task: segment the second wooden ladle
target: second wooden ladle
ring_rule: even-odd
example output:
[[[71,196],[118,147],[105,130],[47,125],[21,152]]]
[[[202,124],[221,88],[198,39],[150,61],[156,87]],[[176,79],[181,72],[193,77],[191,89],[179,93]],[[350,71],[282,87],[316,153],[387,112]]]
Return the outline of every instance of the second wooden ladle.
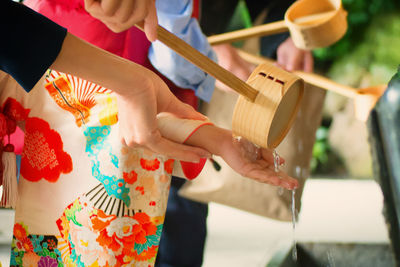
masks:
[[[328,46],[339,40],[345,33],[347,29],[347,21],[346,19],[347,13],[343,8],[340,0],[298,0],[290,6],[285,15],[285,20],[266,24],[245,29],[221,34],[208,37],[209,43],[213,45],[232,42],[246,39],[252,37],[259,37],[290,31],[291,36],[295,45],[299,48],[307,50]]]

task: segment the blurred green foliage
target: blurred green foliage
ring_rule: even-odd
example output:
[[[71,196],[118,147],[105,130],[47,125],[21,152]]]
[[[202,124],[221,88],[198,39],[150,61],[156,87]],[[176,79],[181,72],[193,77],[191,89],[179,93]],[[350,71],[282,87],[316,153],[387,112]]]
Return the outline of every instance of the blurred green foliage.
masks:
[[[400,10],[400,0],[342,0],[343,5],[348,13],[347,21],[348,19],[348,29],[346,34],[339,42],[327,48],[323,48],[315,50],[314,53],[316,60],[321,61],[331,61],[346,55],[357,45],[364,41],[364,34],[374,17],[380,14],[391,13],[396,10]]]
[[[312,172],[316,171],[318,166],[320,166],[324,165],[328,163],[328,154],[330,151],[330,147],[328,141],[329,129],[326,127],[322,126],[317,130],[316,134],[316,138],[312,153],[311,168]]]
[[[345,36],[337,43],[327,48],[314,50],[314,55],[317,68],[327,76],[339,83],[349,85],[355,88],[360,88],[383,84],[387,84],[400,63],[400,0],[342,0],[343,4],[348,13],[348,30]],[[328,138],[319,138],[318,132],[316,142],[313,148],[313,157],[311,165],[313,174],[322,174],[331,172],[337,174],[343,167],[343,162],[339,159],[330,146]],[[329,131],[329,125],[324,125],[317,131]]]
[[[312,152],[312,156],[310,166],[312,174],[321,177],[321,175],[327,175],[332,176],[333,173],[335,177],[336,176],[341,176],[345,173],[345,169],[342,160],[334,152],[330,146],[328,141],[329,135],[329,126],[322,125],[318,129],[316,133],[316,139],[313,148]]]
[[[364,32],[363,37],[363,42],[356,45],[344,56],[336,59],[331,66],[327,74],[333,79],[341,83],[357,87],[371,86],[381,84],[385,84],[388,82],[400,63],[400,12],[395,13],[391,12],[386,14],[380,14],[371,19],[371,23]]]

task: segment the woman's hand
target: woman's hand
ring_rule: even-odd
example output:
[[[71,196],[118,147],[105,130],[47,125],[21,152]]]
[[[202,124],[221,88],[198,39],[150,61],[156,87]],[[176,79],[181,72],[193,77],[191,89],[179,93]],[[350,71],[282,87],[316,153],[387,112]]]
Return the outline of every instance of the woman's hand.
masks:
[[[163,112],[168,112],[173,114],[180,118],[200,120],[205,120],[204,116],[194,110],[191,106],[180,101],[172,94],[166,84],[156,75],[149,71],[147,78],[152,77],[148,81],[146,85],[143,85],[136,89],[124,94],[117,94],[118,111],[118,115],[120,126],[120,131],[123,142],[132,147],[139,146],[143,146],[151,150],[156,153],[166,155],[172,158],[193,162],[197,162],[202,158],[206,158],[212,156],[209,152],[203,149],[186,145],[175,143],[161,136],[155,119],[157,114]],[[144,82],[137,82],[141,84]]]
[[[260,182],[282,187],[291,190],[298,188],[298,181],[282,171],[275,172],[274,158],[271,150],[260,148],[242,138],[240,140],[230,137],[231,141],[227,140],[226,141],[220,151],[222,158],[227,162],[230,167],[243,176],[256,180]],[[277,164],[280,166],[284,163],[284,159],[279,157]]]
[[[275,172],[273,155],[270,150],[258,148],[253,144],[242,138],[239,142],[238,140],[233,138],[231,131],[226,130],[212,125],[204,125],[191,135],[191,136],[185,143],[205,148],[212,153],[222,157],[227,164],[234,170],[241,175],[258,181],[263,183],[267,183],[276,186],[280,186],[290,190],[294,189],[298,187],[298,181],[281,171]],[[280,157],[278,164],[280,165],[284,163],[284,159]]]
[[[289,71],[301,70],[307,72],[313,72],[313,57],[311,52],[309,51],[302,50],[296,47],[291,37],[289,37],[278,47],[277,52],[277,65]]]
[[[113,31],[118,33],[127,30],[137,23],[144,22],[144,31],[148,39],[153,42],[157,39],[157,27],[158,23],[155,4],[155,0],[85,0],[85,8],[88,13],[101,21],[109,28]]]
[[[221,44],[217,45],[213,45],[212,47],[216,54],[218,59],[218,64],[222,67],[229,71],[236,76],[244,81],[248,79],[250,75],[255,68],[254,65],[246,61],[238,54],[237,49],[230,44]],[[224,91],[230,92],[234,92],[234,90],[230,88],[218,80],[216,82],[216,87]]]

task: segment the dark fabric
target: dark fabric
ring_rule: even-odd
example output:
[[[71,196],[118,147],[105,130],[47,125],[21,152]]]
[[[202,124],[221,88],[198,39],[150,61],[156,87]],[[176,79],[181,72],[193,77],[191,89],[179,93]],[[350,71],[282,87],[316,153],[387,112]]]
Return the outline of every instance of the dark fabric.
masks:
[[[22,5],[9,0],[0,0],[0,36],[2,36],[0,43],[0,69],[9,74],[27,91],[30,91],[55,60],[60,51],[67,32],[68,31],[45,17]]]
[[[172,177],[171,186],[164,225],[155,266],[158,267],[201,267],[203,260],[204,248],[207,231],[206,223],[208,212],[208,205],[201,203],[192,201],[181,197],[177,194],[182,185],[184,184],[185,180],[177,177]]]
[[[204,34],[208,36],[216,34],[224,33],[228,26],[230,20],[238,3],[238,0],[201,0],[200,26]]]
[[[238,3],[238,0],[202,0],[201,18],[200,23],[202,29],[207,36],[225,32],[236,7]],[[246,0],[246,4],[253,22],[260,14],[264,9],[268,9],[268,14],[263,23],[267,23],[282,20],[284,19],[284,15],[286,11],[295,0]],[[276,59],[276,50],[281,43],[289,37],[289,33],[284,33],[280,34],[277,34],[261,38],[261,54],[267,57]]]
[[[277,49],[281,43],[287,39],[290,36],[289,33],[280,33],[282,34],[277,34],[269,36],[262,37],[260,41],[260,49],[261,55],[269,58],[276,59],[277,55],[276,54]],[[295,0],[281,0],[279,1],[272,1],[268,7],[268,14],[263,23],[265,24],[268,23],[281,20],[284,20],[284,16],[286,11]],[[257,7],[253,8],[249,3],[249,10],[258,10]],[[247,1],[250,2],[257,2],[255,1]]]

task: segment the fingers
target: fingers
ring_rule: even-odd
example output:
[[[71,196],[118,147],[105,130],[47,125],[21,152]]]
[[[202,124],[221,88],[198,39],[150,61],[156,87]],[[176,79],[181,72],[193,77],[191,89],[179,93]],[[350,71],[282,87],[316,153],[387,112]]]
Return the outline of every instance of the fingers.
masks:
[[[137,5],[137,1],[129,0],[121,0],[121,3],[118,9],[113,13],[111,14],[118,18],[119,23],[123,24],[129,21],[132,16],[136,13],[137,14],[141,14],[146,11],[144,6],[139,6]]]
[[[267,183],[275,186],[279,186],[289,190],[292,190],[298,188],[298,181],[282,172],[277,173],[273,170],[266,168],[268,169],[255,169],[250,171],[245,175],[256,180],[263,183]]]
[[[312,54],[310,51],[306,51],[304,57],[304,61],[303,70],[307,72],[313,72],[314,62]]]
[[[119,7],[120,3],[120,1],[108,0],[101,0],[100,3],[101,8],[104,14],[104,15],[108,16],[112,16],[115,14]]]
[[[298,50],[294,50],[292,54],[288,56],[288,59],[285,66],[284,64],[284,68],[290,72],[301,69],[303,66],[303,52]]]
[[[290,37],[282,43],[278,48],[277,53],[277,64],[288,71],[303,70],[307,72],[313,72],[313,59],[311,51],[307,51],[297,48]]]
[[[85,10],[94,17],[100,20],[110,28],[113,32],[121,32],[128,29],[141,21],[145,21],[146,34],[150,41],[154,41],[157,37],[157,20],[155,4],[154,0],[85,0]]]
[[[158,22],[155,4],[156,3],[152,0],[147,0],[145,1],[150,1],[151,3],[148,10],[148,15],[145,17],[144,22],[144,31],[148,40],[152,42],[156,40],[157,38],[157,32]]]
[[[172,158],[183,161],[193,162],[197,163],[202,158],[210,158],[212,154],[203,149],[173,142],[165,138],[161,138],[158,142],[154,142],[150,143],[147,147],[156,153],[165,155]]]
[[[201,158],[210,158],[212,154],[203,149],[173,142],[160,136],[159,138],[155,136],[156,140],[149,138],[141,143],[137,143],[130,138],[128,139],[121,135],[121,141],[123,145],[128,146],[132,148],[139,148],[139,147],[150,150],[154,153],[164,155],[168,157],[183,161],[198,163]]]
[[[287,60],[288,54],[285,49],[285,45],[284,47],[283,44],[278,48],[277,53],[277,65],[284,68],[286,64]]]

